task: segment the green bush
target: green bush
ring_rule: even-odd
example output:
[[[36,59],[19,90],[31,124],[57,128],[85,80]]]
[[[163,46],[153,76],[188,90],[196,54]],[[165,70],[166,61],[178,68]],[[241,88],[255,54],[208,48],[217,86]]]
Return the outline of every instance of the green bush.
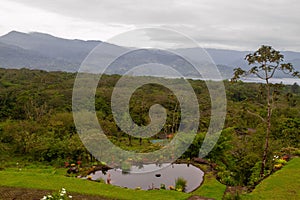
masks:
[[[279,159],[275,161],[276,164],[280,164],[284,165],[288,162],[282,159]]]
[[[180,191],[184,192],[186,188],[187,181],[183,178],[182,177],[178,177],[175,181],[175,189],[176,191]]]
[[[227,170],[223,171],[221,171],[217,173],[217,176],[220,182],[226,185],[232,186],[236,185],[236,182],[233,176],[232,177],[232,172],[231,172]]]
[[[260,173],[261,165],[261,161],[259,162],[257,162],[251,170],[251,175],[249,179],[249,185],[254,186],[261,180]]]
[[[122,162],[121,166],[122,172],[127,173],[129,172],[131,168],[131,164],[129,162],[125,161],[126,162]]]
[[[300,149],[294,151],[294,155],[299,156],[300,156]]]
[[[165,190],[166,188],[165,184],[160,184],[160,189]]]

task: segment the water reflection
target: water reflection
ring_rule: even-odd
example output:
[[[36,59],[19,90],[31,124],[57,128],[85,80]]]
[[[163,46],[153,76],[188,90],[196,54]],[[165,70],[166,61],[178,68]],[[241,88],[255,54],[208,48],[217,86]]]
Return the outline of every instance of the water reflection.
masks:
[[[106,182],[109,177],[111,184],[122,187],[133,188],[140,188],[146,190],[156,188],[160,188],[162,183],[167,187],[175,185],[175,179],[181,177],[187,180],[186,192],[190,192],[198,188],[203,180],[204,173],[198,168],[192,165],[182,164],[172,164],[166,163],[158,165],[154,164],[149,164],[141,166],[132,166],[130,171],[124,171],[120,169],[111,169],[104,173],[101,171],[96,171],[95,174],[91,174],[93,180],[102,179]],[[131,170],[136,173],[130,173]]]

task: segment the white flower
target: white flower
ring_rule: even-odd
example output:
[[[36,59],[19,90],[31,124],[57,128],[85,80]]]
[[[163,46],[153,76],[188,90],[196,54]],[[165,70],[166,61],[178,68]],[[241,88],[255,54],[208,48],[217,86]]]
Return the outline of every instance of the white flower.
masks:
[[[40,200],[46,200],[48,198],[46,196],[42,196],[44,197]]]
[[[64,188],[62,188],[61,193],[62,194],[64,194],[60,196],[63,196],[65,193],[66,195],[66,189]]]
[[[71,200],[72,196],[71,195],[68,196]]]

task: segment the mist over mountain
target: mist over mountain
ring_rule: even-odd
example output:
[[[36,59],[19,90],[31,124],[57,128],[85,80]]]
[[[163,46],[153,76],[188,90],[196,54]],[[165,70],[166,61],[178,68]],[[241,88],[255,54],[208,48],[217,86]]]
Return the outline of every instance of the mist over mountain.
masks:
[[[68,69],[68,71],[75,71],[76,69],[73,64],[72,62],[68,62],[64,60],[57,59],[46,56],[34,51],[21,48],[21,47],[16,46],[7,44],[0,42],[0,67],[7,68],[16,68],[16,69],[20,68],[39,69],[49,71],[61,71],[65,69]]]
[[[0,37],[0,67],[5,68],[22,68],[39,69],[49,71],[61,71],[76,72],[84,60],[95,47],[100,44],[106,45],[107,49],[105,52],[105,56],[112,57],[119,52],[124,52],[124,47],[114,45],[97,41],[72,40],[55,37],[48,34],[35,32],[31,33],[25,33],[14,31],[12,31],[7,34]],[[131,66],[135,66],[144,61],[165,64],[170,64],[177,67],[183,75],[193,76],[194,73],[188,65],[175,55],[169,54],[159,50],[147,50],[136,53],[137,57],[127,56],[126,59],[122,58],[116,62],[112,70],[108,71],[108,73],[112,73],[123,74]],[[207,52],[217,66],[221,74],[224,79],[231,77],[234,68],[239,67],[246,68],[247,64],[244,58],[250,51],[240,51],[217,49],[206,49]],[[291,62],[297,70],[300,70],[300,52],[282,51],[285,57],[285,62]],[[179,54],[188,55],[189,58],[196,59],[198,50],[194,48],[188,48],[173,50]],[[277,77],[285,77],[281,74],[277,74]]]
[[[0,38],[0,42],[11,46],[15,46],[20,51],[16,51],[16,55],[10,54],[11,56],[6,58],[6,62],[1,62],[0,65],[6,68],[10,68],[12,67],[17,68],[22,67],[26,67],[38,69],[44,69],[50,71],[56,70],[67,71],[76,71],[80,65],[83,60],[93,48],[99,44],[99,41],[93,41],[71,40],[64,39],[55,37],[51,35],[42,33],[29,33],[29,34],[13,31],[1,37]],[[27,53],[27,57],[23,56],[24,63],[13,62],[18,55],[26,50]],[[6,51],[1,46],[1,52]]]

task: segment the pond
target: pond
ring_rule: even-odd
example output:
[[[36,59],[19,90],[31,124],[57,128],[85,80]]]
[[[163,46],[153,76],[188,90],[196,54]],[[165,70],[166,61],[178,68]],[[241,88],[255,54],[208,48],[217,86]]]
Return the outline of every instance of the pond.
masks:
[[[160,188],[160,184],[165,184],[167,190],[169,186],[175,186],[175,181],[178,177],[182,177],[187,181],[186,192],[190,192],[194,190],[199,187],[203,180],[204,172],[198,168],[192,165],[184,164],[165,164],[160,164],[162,165],[151,164],[143,165],[142,169],[137,166],[132,166],[130,171],[135,173],[126,173],[122,172],[122,169],[109,169],[104,175],[101,171],[97,171],[93,174],[90,174],[93,180],[102,179],[106,182],[108,174],[110,174],[111,184],[122,187],[133,188],[133,189],[139,187],[144,190],[156,188]]]

